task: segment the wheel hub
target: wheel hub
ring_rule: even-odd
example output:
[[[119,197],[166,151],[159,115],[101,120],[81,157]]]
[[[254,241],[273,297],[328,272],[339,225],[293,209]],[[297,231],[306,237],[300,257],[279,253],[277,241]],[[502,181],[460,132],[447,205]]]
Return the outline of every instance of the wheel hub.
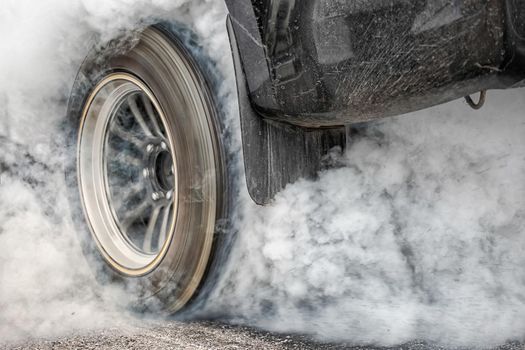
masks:
[[[147,166],[143,170],[143,175],[149,182],[151,190],[151,196],[154,201],[158,201],[163,199],[167,200],[171,200],[175,189],[174,166],[172,156],[166,142],[161,140],[162,141],[152,142],[147,144],[146,149],[147,158],[145,162]]]

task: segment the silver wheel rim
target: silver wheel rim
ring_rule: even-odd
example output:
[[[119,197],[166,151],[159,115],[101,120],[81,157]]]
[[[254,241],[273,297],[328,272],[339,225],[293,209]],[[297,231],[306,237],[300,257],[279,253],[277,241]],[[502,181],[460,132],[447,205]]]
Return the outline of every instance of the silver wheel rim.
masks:
[[[170,133],[166,131],[167,120],[151,91],[137,78],[127,73],[116,73],[108,76],[96,86],[87,101],[79,141],[79,165],[80,185],[84,208],[99,246],[105,257],[118,266],[128,275],[139,275],[150,272],[163,257],[171,240],[178,197],[175,152]]]

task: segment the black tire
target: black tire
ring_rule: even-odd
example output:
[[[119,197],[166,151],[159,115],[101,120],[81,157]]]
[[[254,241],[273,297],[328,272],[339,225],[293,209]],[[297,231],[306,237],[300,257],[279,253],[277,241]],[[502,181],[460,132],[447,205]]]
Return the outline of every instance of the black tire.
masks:
[[[211,64],[202,64],[202,52],[190,32],[181,28],[167,25],[155,25],[142,31],[132,45],[116,42],[101,50],[94,51],[84,62],[77,76],[69,102],[67,120],[69,158],[66,169],[73,219],[80,234],[85,255],[102,283],[117,283],[126,289],[133,305],[152,310],[174,313],[204,297],[216,280],[220,265],[227,255],[230,238],[229,231],[230,181],[220,119],[221,107],[216,103],[218,75]],[[142,185],[128,161],[129,169],[112,171],[112,161],[125,151],[127,139],[116,132],[111,134],[113,129],[128,129],[131,147],[140,150],[136,129],[152,130],[156,124],[162,126],[144,137],[143,159],[144,188],[130,200],[123,199],[112,207],[114,201],[127,186],[112,188],[113,183],[122,183],[127,177],[115,173],[125,173],[133,187]],[[142,214],[129,218],[125,217],[133,210],[127,210],[130,202],[144,203],[148,200],[156,201]],[[145,124],[137,122],[136,110],[139,115],[151,117]],[[113,139],[125,147],[114,150]],[[157,164],[159,158],[166,159],[167,167]],[[147,232],[140,248],[140,233]],[[165,203],[157,209],[159,196]],[[134,167],[140,168],[140,162],[133,160]],[[152,248],[155,243],[158,251]],[[198,51],[199,59],[194,56]]]

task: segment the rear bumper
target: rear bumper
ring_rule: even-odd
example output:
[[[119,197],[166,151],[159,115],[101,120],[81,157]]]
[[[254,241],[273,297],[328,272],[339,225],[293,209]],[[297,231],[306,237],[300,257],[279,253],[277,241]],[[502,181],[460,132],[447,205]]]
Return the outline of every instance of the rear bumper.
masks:
[[[442,103],[485,89],[507,88],[525,85],[525,0],[460,0],[452,2],[447,0],[369,0],[365,1],[325,0],[226,0],[230,13],[252,107],[263,117],[303,126],[312,127],[344,125],[414,111]]]

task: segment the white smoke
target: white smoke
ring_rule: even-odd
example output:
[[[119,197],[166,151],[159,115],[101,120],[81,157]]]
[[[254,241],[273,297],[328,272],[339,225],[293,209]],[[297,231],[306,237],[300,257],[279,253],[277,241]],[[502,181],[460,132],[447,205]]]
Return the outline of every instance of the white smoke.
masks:
[[[278,195],[274,204],[264,208],[249,204],[243,205],[240,233],[223,286],[217,296],[217,308],[231,310],[239,323],[247,322],[274,331],[308,333],[324,340],[342,340],[358,344],[392,345],[418,339],[454,346],[488,346],[525,338],[525,160],[524,123],[525,91],[521,90],[489,93],[489,101],[482,111],[474,112],[462,101],[391,119],[370,126],[352,139],[349,149],[338,159],[341,167],[321,173],[318,181],[299,181]]]
[[[224,314],[238,322],[283,332],[309,333],[323,340],[342,340],[353,343],[396,344],[418,338],[450,345],[486,346],[525,338],[525,240],[524,225],[525,191],[524,90],[489,93],[487,106],[479,112],[472,111],[461,101],[377,123],[355,136],[344,156],[334,153],[340,167],[321,173],[318,181],[300,181],[283,191],[272,205],[262,208],[251,203],[243,187],[237,203],[237,238],[221,280],[206,309],[211,314]],[[67,99],[77,69],[91,47],[159,20],[175,20],[191,27],[202,39],[202,45],[223,70],[229,125],[238,137],[238,121],[230,51],[225,29],[226,10],[221,0],[129,0],[39,1],[4,0],[0,9],[0,287],[0,341],[9,342],[31,337],[51,337],[69,332],[125,324],[134,321],[122,306],[127,301],[115,289],[98,286],[83,258],[68,213],[65,185],[61,171],[60,125],[65,115]]]
[[[126,324],[134,320],[124,307],[129,300],[118,289],[98,285],[84,256],[71,221],[63,170],[63,136],[62,124],[66,115],[67,101],[77,70],[91,48],[155,22],[169,20],[188,25],[202,40],[202,44],[233,80],[229,46],[225,29],[226,6],[220,1],[194,0],[111,1],[99,0],[72,1],[64,0],[32,1],[4,0],[0,10],[0,344],[20,341],[32,337],[52,337],[66,333]]]

